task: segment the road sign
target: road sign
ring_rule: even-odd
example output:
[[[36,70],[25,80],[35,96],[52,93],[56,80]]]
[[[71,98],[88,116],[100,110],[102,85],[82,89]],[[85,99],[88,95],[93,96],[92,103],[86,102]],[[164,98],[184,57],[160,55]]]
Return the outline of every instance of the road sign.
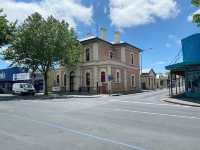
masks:
[[[113,79],[112,75],[108,75],[108,80],[110,81],[114,80]]]

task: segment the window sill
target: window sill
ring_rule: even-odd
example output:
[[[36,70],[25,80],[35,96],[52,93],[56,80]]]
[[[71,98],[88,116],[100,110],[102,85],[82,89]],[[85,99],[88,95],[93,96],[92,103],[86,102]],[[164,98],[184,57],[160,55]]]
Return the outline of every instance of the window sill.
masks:
[[[122,82],[111,82],[115,84],[120,84]]]

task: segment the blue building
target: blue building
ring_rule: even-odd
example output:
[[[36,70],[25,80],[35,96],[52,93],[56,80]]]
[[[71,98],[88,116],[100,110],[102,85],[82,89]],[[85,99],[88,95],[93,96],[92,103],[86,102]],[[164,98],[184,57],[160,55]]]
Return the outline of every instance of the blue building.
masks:
[[[172,96],[179,93],[179,88],[180,90],[181,85],[184,85],[184,92],[182,89],[181,91],[185,93],[186,96],[191,97],[200,97],[200,34],[194,34],[182,40],[182,48],[183,58],[183,62],[167,66],[166,65],[166,69],[170,70],[170,78],[169,76],[170,82],[170,95]],[[180,79],[183,79],[181,83],[180,80]],[[175,87],[175,91],[173,90]]]
[[[42,91],[43,89],[43,78],[41,74],[36,74],[32,77],[30,73],[25,69],[20,67],[11,67],[13,68],[1,69],[0,72],[0,93],[11,93],[12,91],[12,86],[14,83],[23,82],[32,82],[34,80],[35,85],[34,85],[37,91]]]

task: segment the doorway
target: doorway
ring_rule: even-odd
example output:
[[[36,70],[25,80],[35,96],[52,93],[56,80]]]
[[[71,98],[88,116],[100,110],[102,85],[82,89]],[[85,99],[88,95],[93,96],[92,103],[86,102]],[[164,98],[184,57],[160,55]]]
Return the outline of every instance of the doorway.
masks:
[[[74,90],[74,82],[75,74],[73,70],[71,73],[70,71],[70,92],[73,92]]]

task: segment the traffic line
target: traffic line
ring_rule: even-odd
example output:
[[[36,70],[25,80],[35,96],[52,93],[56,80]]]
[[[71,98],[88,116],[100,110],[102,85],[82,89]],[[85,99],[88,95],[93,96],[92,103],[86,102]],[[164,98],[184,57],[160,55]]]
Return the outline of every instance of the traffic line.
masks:
[[[126,112],[137,113],[149,115],[165,116],[170,117],[180,118],[189,119],[193,119],[200,120],[200,117],[192,116],[188,116],[180,115],[168,114],[158,113],[152,112],[140,111],[125,109],[110,109],[108,110],[115,111]]]
[[[90,138],[96,140],[101,141],[107,143],[118,145],[119,145],[135,150],[147,150],[143,148],[135,145],[133,144],[129,144],[119,141],[114,140],[107,138],[94,135],[86,132],[82,132],[78,130],[71,129],[63,126],[64,125],[54,123],[44,122],[46,121],[37,120],[26,117],[19,115],[15,115],[17,114],[13,115],[14,116],[22,119],[26,119],[27,120],[38,124],[47,126],[52,128],[59,129],[63,130],[63,131],[77,135],[84,137]]]

